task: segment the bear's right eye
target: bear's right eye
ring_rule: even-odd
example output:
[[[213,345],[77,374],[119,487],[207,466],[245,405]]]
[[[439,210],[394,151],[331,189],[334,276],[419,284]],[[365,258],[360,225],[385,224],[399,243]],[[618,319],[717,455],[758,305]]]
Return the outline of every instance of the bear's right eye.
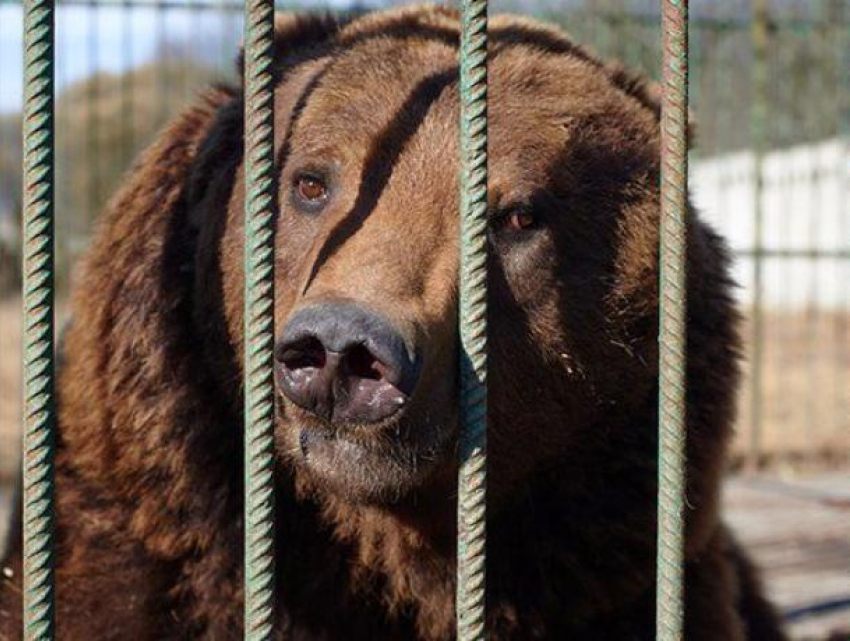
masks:
[[[328,189],[323,179],[315,174],[305,174],[296,175],[293,186],[293,191],[296,198],[300,203],[311,208],[321,207],[328,198]]]
[[[513,237],[520,237],[526,232],[534,230],[538,225],[538,221],[535,215],[531,210],[524,207],[517,207],[494,217],[494,224],[499,231],[503,234],[508,234]]]
[[[522,231],[532,228],[536,222],[534,217],[530,212],[520,210],[509,213],[504,224],[513,231]]]

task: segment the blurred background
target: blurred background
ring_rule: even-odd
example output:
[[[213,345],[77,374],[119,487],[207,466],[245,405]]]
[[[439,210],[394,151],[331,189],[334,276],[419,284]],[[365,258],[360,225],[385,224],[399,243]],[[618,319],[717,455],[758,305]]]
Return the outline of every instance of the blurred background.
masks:
[[[728,518],[764,568],[770,592],[786,612],[795,639],[850,639],[850,228],[850,0],[691,0],[691,89],[698,134],[691,160],[692,195],[700,211],[726,236],[733,250],[747,357],[734,452],[725,498]],[[99,212],[134,159],[166,121],[212,81],[235,81],[234,59],[242,36],[242,4],[228,0],[57,0],[57,254],[60,315],[73,277],[73,265],[86,247]],[[8,487],[16,476],[20,415],[20,283],[22,12],[19,0],[0,0],[0,488]],[[658,0],[502,0],[494,8],[532,14],[563,25],[579,44],[658,78],[661,52]],[[288,1],[286,9],[364,10],[392,3],[326,4]]]

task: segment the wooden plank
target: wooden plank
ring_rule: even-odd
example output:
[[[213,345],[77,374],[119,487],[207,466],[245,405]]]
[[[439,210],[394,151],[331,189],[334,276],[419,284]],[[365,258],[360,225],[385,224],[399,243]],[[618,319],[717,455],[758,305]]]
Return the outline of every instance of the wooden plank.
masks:
[[[725,516],[741,542],[751,554],[762,570],[767,590],[774,601],[789,618],[789,630],[793,639],[826,639],[828,634],[843,630],[850,636],[850,477],[844,472],[814,474],[784,479],[766,476],[735,476],[727,481],[724,502]]]

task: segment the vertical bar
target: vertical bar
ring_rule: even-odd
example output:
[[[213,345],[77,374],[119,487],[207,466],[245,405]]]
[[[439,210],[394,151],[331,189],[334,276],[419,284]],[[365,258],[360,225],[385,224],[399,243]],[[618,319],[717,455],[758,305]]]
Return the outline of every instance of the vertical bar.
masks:
[[[54,474],[54,265],[54,0],[26,0],[24,32],[24,113],[23,126],[24,148],[24,399],[23,473],[24,489],[24,637],[27,641],[52,639],[54,634],[54,574],[53,570]]]
[[[832,0],[830,18],[837,30],[834,40],[837,72],[837,93],[836,97],[837,109],[837,126],[838,134],[845,143],[845,149],[850,152],[850,5],[839,0]],[[842,170],[843,175],[850,176],[850,165],[845,164]]]
[[[488,209],[487,122],[487,0],[461,0],[460,93],[460,147],[461,161],[460,194],[461,242],[460,270],[461,406],[460,410],[461,424],[459,485],[458,492],[457,590],[456,596],[457,638],[461,641],[485,639],[486,479],[487,378],[487,213]]]
[[[659,431],[657,579],[657,640],[662,641],[682,640],[683,636],[684,611],[683,600],[685,456],[686,450],[685,409],[686,361],[685,357],[686,309],[686,250],[688,75],[688,0],[662,0],[663,33],[661,147],[660,295],[659,344]]]
[[[273,384],[274,232],[273,75],[274,0],[249,0],[245,7],[245,158],[246,170],[245,225],[245,307],[244,311],[245,433],[245,639],[256,641],[271,639],[273,635],[274,596],[274,466],[273,435],[274,421]]]
[[[55,279],[54,283],[55,299],[61,299],[67,292],[70,284],[69,269],[65,268],[71,264],[72,237],[76,234],[72,220],[80,218],[69,212],[62,221],[56,221],[54,231],[55,244],[54,267]],[[54,169],[54,202],[71,202],[70,197],[69,144],[67,129],[62,123],[62,108],[55,104]],[[61,87],[68,82],[68,59],[63,54],[67,49],[67,36],[63,37],[63,31],[57,29],[55,35],[54,53],[55,65],[55,86]],[[62,8],[58,7],[55,18],[56,23],[62,23]],[[67,115],[64,122],[68,122]]]
[[[101,100],[100,96],[99,59],[99,6],[96,0],[89,0],[87,12],[87,52],[88,84],[86,93],[87,107],[86,115],[87,151],[88,209],[86,221],[90,229],[99,212],[102,196],[101,192],[100,115]]]
[[[169,67],[171,63],[168,47],[168,22],[166,13],[169,9],[168,5],[162,0],[156,0],[153,6],[155,12],[156,50],[157,74],[156,82],[158,95],[156,99],[159,107],[151,110],[155,131],[164,126],[171,112],[171,84],[170,77],[171,71]]]
[[[839,187],[840,193],[838,201],[839,213],[838,234],[840,241],[837,250],[840,254],[836,259],[836,276],[839,289],[837,293],[834,332],[836,345],[845,347],[835,351],[838,364],[836,368],[836,402],[837,434],[847,433],[850,429],[850,370],[843,362],[848,353],[847,347],[850,343],[850,311],[847,307],[850,302],[850,237],[850,4],[837,0],[831,0],[830,5],[830,20],[836,29],[833,39],[833,47],[835,63],[836,97],[836,129],[842,151],[839,155]],[[850,463],[850,453],[847,458]]]
[[[228,24],[229,18],[227,0],[217,0],[219,6],[218,10],[219,18],[220,42],[219,63],[219,72],[227,70],[231,61],[228,52],[229,45],[228,32]]]
[[[767,0],[753,0],[753,12],[752,38],[754,57],[753,68],[754,96],[751,115],[752,141],[754,152],[754,219],[753,292],[751,315],[751,340],[752,344],[751,367],[751,428],[748,466],[752,469],[758,469],[761,460],[763,384],[763,345],[764,321],[762,313],[763,291],[764,231],[763,227],[764,159],[766,144],[766,123],[769,86],[768,70],[769,18]]]
[[[809,183],[807,191],[808,197],[807,210],[809,258],[803,262],[808,273],[808,291],[802,294],[804,305],[806,382],[805,423],[800,422],[800,428],[809,435],[811,447],[815,447],[829,437],[824,426],[828,424],[829,416],[823,416],[822,411],[830,406],[830,398],[826,387],[821,379],[821,356],[826,338],[820,335],[820,293],[819,280],[822,263],[818,250],[821,236],[819,220],[824,213],[822,193],[826,179],[819,143],[831,135],[829,118],[821,117],[807,123],[811,133],[806,139],[816,142],[809,154],[809,166],[805,178]],[[807,77],[808,90],[801,95],[822,95],[827,105],[830,88],[825,77],[829,72],[829,58],[828,53],[830,25],[827,2],[822,2],[808,11],[805,17],[812,20],[806,30],[815,51],[815,62]]]
[[[718,115],[718,124],[715,130],[715,138],[712,142],[712,149],[707,155],[719,155],[729,153],[734,147],[734,121],[733,107],[735,103],[734,76],[731,52],[737,39],[735,30],[726,30],[718,25],[717,29],[718,37],[716,48],[710,53],[714,56],[715,86],[720,88],[717,93],[717,98],[714,104],[714,109]],[[731,175],[727,169],[726,176]],[[724,212],[729,210],[724,206]]]
[[[120,79],[120,88],[122,109],[121,114],[121,143],[122,147],[120,171],[124,171],[129,164],[135,152],[135,119],[134,115],[135,103],[135,72],[133,50],[134,18],[134,6],[131,0],[122,0],[122,20],[123,24],[122,45],[122,62],[124,69]]]
[[[750,368],[749,411],[749,443],[744,468],[755,474],[777,449],[776,439],[770,439],[777,403],[766,404],[768,382],[772,388],[771,395],[781,399],[797,392],[799,386],[782,365],[790,358],[803,358],[795,354],[798,344],[799,325],[779,322],[766,312],[766,301],[775,298],[777,307],[790,309],[799,303],[794,296],[801,290],[799,260],[792,255],[772,256],[766,231],[772,229],[774,239],[794,238],[800,218],[800,206],[797,198],[807,187],[804,175],[795,168],[790,169],[786,179],[782,174],[766,175],[765,162],[769,136],[776,147],[803,142],[804,135],[786,136],[789,122],[798,122],[799,133],[808,115],[795,116],[795,105],[806,90],[806,72],[800,64],[801,41],[796,31],[809,30],[808,22],[799,10],[800,4],[779,8],[774,34],[768,36],[767,8],[758,6],[758,0],[750,0],[751,10],[748,34],[751,59],[747,75],[749,87],[748,147],[752,155],[750,186],[752,203],[752,297],[750,302],[747,357]],[[766,209],[766,193],[783,188],[786,200],[770,220],[765,220],[772,212]],[[786,285],[773,295],[768,295],[772,276]],[[779,45],[775,58],[768,61],[768,37]],[[770,72],[784,78],[786,82],[766,84]],[[768,132],[767,112],[771,115]]]

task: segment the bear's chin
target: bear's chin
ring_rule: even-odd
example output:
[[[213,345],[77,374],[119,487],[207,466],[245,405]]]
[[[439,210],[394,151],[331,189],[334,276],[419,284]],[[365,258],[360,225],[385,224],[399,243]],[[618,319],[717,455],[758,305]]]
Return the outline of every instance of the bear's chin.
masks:
[[[303,423],[299,426],[287,425],[290,459],[317,491],[351,503],[369,505],[391,505],[403,503],[428,485],[440,470],[452,465],[454,448],[452,438],[454,430],[430,430],[428,442],[410,442],[403,434],[418,433],[422,437],[422,432],[411,426],[401,426],[371,439],[355,438],[338,433],[311,427]]]

